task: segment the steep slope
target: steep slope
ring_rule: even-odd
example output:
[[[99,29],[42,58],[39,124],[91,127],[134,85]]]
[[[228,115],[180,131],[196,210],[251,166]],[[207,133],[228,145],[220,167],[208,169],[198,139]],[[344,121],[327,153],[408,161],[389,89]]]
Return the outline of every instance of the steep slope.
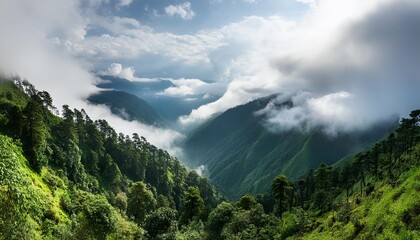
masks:
[[[245,193],[259,193],[267,190],[273,178],[281,173],[295,179],[305,174],[308,169],[317,167],[321,162],[332,164],[352,154],[365,148],[382,137],[391,130],[395,122],[381,123],[364,132],[357,132],[349,134],[342,134],[335,137],[329,137],[318,131],[304,133],[294,130],[277,133],[270,132],[261,124],[264,116],[255,114],[255,112],[265,107],[275,95],[253,101],[244,105],[238,106],[227,111],[216,117],[191,133],[186,140],[184,145],[187,160],[194,168],[202,165],[206,166],[208,176],[213,182],[221,187],[231,196],[235,198]],[[283,104],[291,104],[287,102]]]
[[[146,239],[157,239],[152,235],[154,228],[163,232],[171,230],[175,234],[178,216],[188,215],[184,219],[188,221],[206,209],[211,209],[219,203],[222,197],[210,183],[193,171],[187,170],[180,162],[165,151],[154,146],[134,132],[133,137],[116,132],[105,120],[92,120],[86,112],[68,108],[67,104],[62,108],[63,118],[52,114],[52,100],[47,92],[37,90],[28,82],[14,82],[0,79],[0,239]],[[187,190],[201,203],[201,208],[191,214],[185,206],[185,198],[189,196]],[[170,219],[166,228],[154,227],[154,216],[163,214]]]
[[[149,125],[153,125],[161,127],[167,126],[167,123],[162,118],[147,102],[132,94],[121,91],[101,91],[91,96],[87,99],[91,102],[97,104],[104,104],[110,107],[112,113],[117,115],[127,120],[135,120]]]

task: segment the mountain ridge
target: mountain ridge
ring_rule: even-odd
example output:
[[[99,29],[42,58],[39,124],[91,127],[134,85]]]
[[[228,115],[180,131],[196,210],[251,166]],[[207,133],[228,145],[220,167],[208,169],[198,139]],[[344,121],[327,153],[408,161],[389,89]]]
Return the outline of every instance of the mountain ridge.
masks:
[[[315,168],[322,162],[332,164],[361,150],[380,139],[395,126],[395,120],[378,123],[366,131],[339,134],[334,138],[323,134],[321,130],[316,129],[309,132],[304,132],[297,130],[291,130],[279,132],[272,132],[266,129],[262,123],[265,114],[254,114],[263,108],[278,95],[270,95],[230,109],[205,123],[190,133],[184,143],[186,158],[187,163],[194,167],[205,165],[208,170],[208,177],[217,185],[221,186],[231,196],[235,198],[247,193],[255,194],[267,190],[271,180],[277,175],[281,173],[295,180],[306,173],[310,168]],[[279,105],[279,107],[287,107],[292,102],[286,101]]]
[[[126,120],[132,121],[135,120],[148,125],[152,125],[160,127],[168,127],[168,123],[155,110],[144,100],[133,94],[128,93],[123,91],[115,90],[102,90],[88,97],[88,101],[95,104],[103,104],[109,107],[112,113]]]

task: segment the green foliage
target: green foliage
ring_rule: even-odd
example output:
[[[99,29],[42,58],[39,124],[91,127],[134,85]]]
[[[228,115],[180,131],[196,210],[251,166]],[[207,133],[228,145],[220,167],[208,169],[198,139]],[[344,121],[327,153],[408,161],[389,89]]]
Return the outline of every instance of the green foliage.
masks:
[[[292,188],[291,184],[286,176],[282,175],[278,175],[273,181],[272,186],[272,191],[273,195],[276,200],[277,204],[277,213],[280,217],[285,210],[287,202],[288,197],[286,192]]]
[[[202,212],[204,208],[204,202],[201,196],[200,195],[199,189],[195,187],[188,187],[187,191],[185,192],[185,196],[183,212],[181,216],[180,222],[182,225],[187,224],[195,217],[198,217]]]
[[[144,138],[134,133],[132,138],[117,133],[103,120],[92,121],[84,110],[71,109],[68,105],[63,105],[62,118],[56,116],[50,111],[56,111],[50,95],[44,91],[38,91],[29,82],[16,79],[16,85],[9,81],[0,80],[0,229],[0,239],[140,239],[147,238],[146,232],[137,224],[143,223],[147,215],[148,232],[153,234],[155,223],[163,224],[168,218],[172,219],[170,230],[157,234],[155,238],[174,239],[177,232],[177,210],[183,208],[184,193],[190,186],[194,186],[197,192],[203,196],[198,208],[201,213],[204,205],[208,210],[219,202],[220,196],[209,182],[183,167],[177,159],[171,156],[167,152],[152,145]],[[154,212],[157,196],[159,208]],[[17,140],[12,140],[4,134]]]
[[[83,110],[71,110],[69,106],[63,106],[63,119],[49,112],[54,109],[51,98],[47,92],[40,92],[26,81],[6,84],[0,81],[0,239],[273,239],[419,239],[419,232],[420,146],[420,110],[413,111],[408,118],[403,118],[395,133],[375,145],[369,150],[355,155],[353,159],[341,162],[336,166],[322,164],[310,170],[299,180],[293,183],[284,174],[274,178],[275,171],[263,177],[258,174],[246,177],[247,167],[259,169],[251,163],[232,162],[224,174],[235,168],[253,190],[252,179],[272,180],[272,190],[255,197],[246,194],[236,203],[223,202],[219,204],[221,197],[212,185],[193,171],[189,171],[165,151],[155,147],[137,134],[131,137],[116,133],[104,120],[93,121]],[[282,151],[287,152],[284,145],[276,149],[278,139],[265,136],[257,138],[257,143],[250,152],[243,151],[246,161],[270,149],[274,151],[270,158]],[[290,152],[284,154],[297,161],[313,147],[326,143],[313,134],[305,143],[297,158]],[[294,141],[298,150],[303,136],[293,135],[288,144]],[[234,188],[243,186],[231,181],[231,174],[222,178]],[[243,113],[245,118],[249,109],[244,106]],[[256,101],[257,109],[264,105]],[[209,136],[209,142],[216,140],[213,136]],[[277,164],[285,163],[276,159]]]
[[[144,224],[144,228],[147,232],[147,236],[152,239],[174,239],[176,234],[177,228],[177,223],[176,221],[177,215],[176,211],[170,208],[165,207],[161,207],[151,213],[147,216]]]
[[[127,209],[128,204],[128,200],[127,196],[125,192],[120,192],[116,195],[115,200],[115,206],[119,209],[120,213],[125,213]]]
[[[155,200],[151,191],[147,189],[145,184],[142,182],[135,182],[131,187],[128,196],[127,212],[128,216],[133,217],[135,221],[139,224],[143,223],[145,219],[147,212],[152,210],[155,206]]]
[[[114,210],[108,202],[103,196],[97,195],[87,194],[83,201],[78,204],[81,204],[79,213],[77,219],[79,224],[76,229],[76,236],[82,238],[93,237],[97,239],[105,239],[108,234],[115,232],[116,228],[116,223],[117,219]]]
[[[238,207],[245,210],[249,210],[253,208],[257,205],[257,200],[252,196],[248,194],[240,198],[237,205]]]
[[[204,223],[200,220],[194,220],[196,221],[192,221],[187,225],[185,225],[181,227],[180,231],[177,232],[176,237],[177,240],[200,240],[205,239],[205,228]]]
[[[229,223],[232,219],[234,216],[235,207],[231,203],[225,202],[223,202],[217,206],[209,215],[206,228],[211,239],[221,239],[220,235],[225,224]]]

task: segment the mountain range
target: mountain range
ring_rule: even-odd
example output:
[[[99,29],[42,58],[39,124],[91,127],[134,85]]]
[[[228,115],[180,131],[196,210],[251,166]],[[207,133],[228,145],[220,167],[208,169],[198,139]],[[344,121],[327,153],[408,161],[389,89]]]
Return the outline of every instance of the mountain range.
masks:
[[[215,184],[225,191],[229,197],[236,198],[247,193],[255,194],[267,191],[273,178],[279,174],[284,174],[291,179],[296,180],[306,174],[309,169],[314,169],[322,163],[331,164],[339,164],[352,159],[354,154],[367,148],[393,130],[398,122],[398,119],[381,122],[365,130],[348,133],[339,133],[335,136],[326,135],[321,129],[313,129],[309,131],[291,130],[273,132],[263,125],[266,115],[256,113],[267,106],[278,95],[270,95],[230,109],[214,117],[195,129],[187,133],[187,137],[183,143],[184,156],[182,160],[192,168],[199,168]],[[118,90],[106,90],[90,96],[88,100],[93,103],[108,105],[113,113],[127,120],[136,120],[145,124],[166,128],[170,126],[157,111],[144,100],[133,94]],[[133,83],[120,79],[113,79],[113,81],[100,86],[106,88],[116,87],[127,90]],[[293,102],[287,101],[277,107],[290,107]],[[163,83],[155,83],[149,86],[162,87]],[[147,91],[140,88],[134,92]],[[165,108],[171,109],[171,105]]]
[[[205,169],[205,174],[217,185],[226,191],[229,196],[235,198],[247,193],[257,194],[269,190],[272,179],[279,174],[284,174],[294,180],[306,174],[309,169],[315,168],[321,163],[332,164],[349,159],[357,152],[366,149],[395,128],[398,119],[391,120],[377,124],[364,131],[348,133],[340,133],[335,136],[326,135],[319,129],[308,131],[292,130],[277,132],[269,131],[263,124],[265,114],[254,114],[265,107],[276,95],[258,99],[243,105],[232,108],[212,119],[190,133],[184,143],[185,159],[191,167]],[[291,103],[285,101],[284,106]]]

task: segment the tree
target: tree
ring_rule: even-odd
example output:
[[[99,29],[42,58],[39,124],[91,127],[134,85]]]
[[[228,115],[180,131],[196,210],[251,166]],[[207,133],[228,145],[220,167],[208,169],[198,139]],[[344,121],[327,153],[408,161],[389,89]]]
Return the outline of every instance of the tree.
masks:
[[[93,236],[98,239],[105,239],[108,234],[114,232],[116,229],[116,217],[114,212],[111,206],[108,202],[103,196],[97,195],[90,195],[82,204],[82,213],[79,217],[81,224],[78,234],[83,236],[87,234]]]
[[[174,239],[176,232],[177,228],[176,221],[176,215],[177,215],[176,211],[170,208],[166,207],[161,207],[156,210],[146,217],[144,225],[144,228],[147,232],[148,236],[152,239],[157,239],[158,236],[165,239]]]
[[[31,164],[36,170],[40,170],[41,167],[46,165],[48,161],[44,153],[47,145],[47,137],[48,133],[47,129],[42,112],[42,109],[36,96],[30,100],[27,105],[23,112],[25,117],[24,119],[23,136],[23,140],[25,152],[29,159]]]
[[[247,194],[243,196],[242,196],[238,202],[237,204],[239,208],[246,210],[249,210],[253,208],[257,205],[257,203],[256,199],[252,196],[248,194]]]
[[[226,202],[222,202],[211,212],[208,218],[207,224],[206,228],[210,236],[209,240],[210,239],[221,239],[220,235],[222,230],[225,225],[231,221],[234,215],[235,208],[234,207],[231,203]]]
[[[127,209],[127,196],[125,192],[120,192],[116,195],[115,200],[115,206],[119,209],[120,213],[125,213]]]
[[[287,208],[285,207],[287,198],[287,191],[292,188],[291,184],[288,179],[285,175],[279,175],[273,180],[272,185],[272,192],[274,197],[277,202],[277,213],[280,217],[285,210]]]
[[[204,208],[204,202],[201,196],[198,188],[190,186],[184,194],[185,194],[184,205],[184,210],[181,216],[180,223],[184,225],[184,224],[188,224],[194,217],[198,217],[200,215]]]
[[[330,184],[329,180],[330,180],[331,167],[324,163],[321,163],[315,171],[315,181],[318,188],[319,189],[329,190]]]
[[[155,204],[155,200],[151,191],[147,189],[145,184],[141,181],[134,183],[130,189],[128,197],[127,212],[128,216],[133,217],[135,221],[139,224],[143,223],[147,213],[153,209]]]
[[[359,177],[360,184],[360,188],[361,194],[361,196],[363,192],[363,188],[366,184],[365,183],[365,166],[367,153],[358,153],[354,158],[352,163],[354,168],[357,172]]]

